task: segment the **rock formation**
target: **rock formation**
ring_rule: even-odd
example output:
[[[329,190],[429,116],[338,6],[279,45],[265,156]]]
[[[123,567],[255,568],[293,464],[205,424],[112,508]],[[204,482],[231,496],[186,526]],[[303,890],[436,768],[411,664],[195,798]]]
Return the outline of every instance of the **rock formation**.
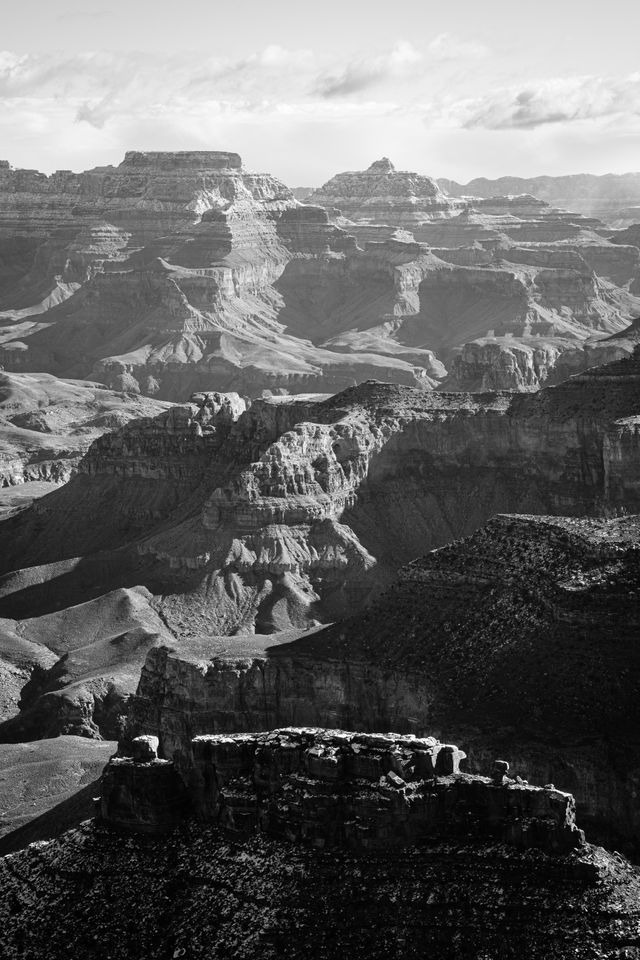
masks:
[[[469,538],[428,554],[404,569],[394,584],[363,615],[295,637],[286,634],[235,641],[186,641],[150,651],[130,713],[129,736],[144,730],[158,736],[165,756],[187,764],[193,736],[216,732],[263,729],[281,725],[334,725],[368,731],[401,730],[419,735],[451,733],[481,765],[492,754],[509,753],[519,774],[529,780],[554,783],[576,795],[581,819],[598,838],[638,850],[640,827],[635,798],[640,782],[640,718],[635,697],[640,671],[635,639],[639,626],[638,545],[640,526],[637,517],[597,520],[500,516]]]
[[[115,387],[176,400],[200,389],[237,389],[255,396],[268,387],[301,391],[310,388],[339,389],[372,375],[412,384],[442,372],[427,350],[420,366],[400,351],[343,351],[309,339],[304,314],[312,314],[317,273],[357,252],[353,238],[331,224],[324,209],[299,203],[282,183],[267,175],[246,173],[237,154],[195,151],[183,153],[128,153],[118,167],[99,168],[79,175],[61,171],[48,178],[33,171],[0,170],[0,321],[0,361],[8,371],[46,370],[58,376],[92,377]],[[350,323],[355,324],[361,312],[376,311],[380,286],[393,287],[388,266],[370,290],[367,269],[353,286]],[[325,310],[329,320],[338,304],[328,304]]]
[[[372,223],[383,223],[394,227],[409,228],[409,224],[451,216],[465,208],[463,202],[448,199],[435,180],[430,177],[407,171],[397,171],[389,159],[385,157],[372,163],[367,170],[341,173],[335,176],[305,199],[328,209],[337,208],[343,216],[352,221],[368,221]]]
[[[540,724],[528,728],[547,657],[514,648],[511,674],[524,688],[511,687],[504,716],[492,713],[505,680],[475,676],[469,663],[460,668],[481,700],[473,717],[458,711],[439,717],[437,704],[460,702],[445,680],[459,675],[455,660],[434,671],[451,624],[444,595],[430,589],[434,603],[407,632],[409,650],[420,624],[433,624],[433,653],[402,654],[394,667],[384,662],[386,639],[371,658],[338,641],[342,628],[322,630],[317,625],[350,615],[378,598],[404,562],[473,531],[495,513],[506,510],[596,516],[638,510],[638,361],[638,356],[594,370],[536,394],[449,395],[371,382],[327,400],[270,398],[245,407],[237,396],[202,395],[153,419],[137,421],[96,441],[71,482],[1,526],[7,572],[0,583],[6,638],[3,656],[13,683],[13,710],[0,728],[4,741],[66,733],[114,738],[128,710],[137,733],[157,733],[168,756],[199,733],[302,724],[435,733],[448,728],[466,744],[476,726],[491,750],[507,746],[531,779],[571,788],[602,836],[613,829],[630,844],[639,826],[631,799],[635,774],[620,771],[593,720],[580,727],[576,718],[599,696],[588,677],[607,670],[586,660],[585,640],[573,661],[557,638],[550,649],[563,649],[546,736],[567,738],[566,749],[542,750]],[[611,593],[587,623],[601,646],[608,618],[620,615],[633,627],[634,607],[632,530],[620,521],[615,553]],[[519,641],[527,636],[508,598],[489,610],[488,638],[499,633],[494,618]],[[407,612],[420,610],[420,604],[402,593],[402,609],[375,615],[398,638]],[[619,694],[611,694],[610,730],[622,738],[616,704],[625,710],[630,756],[637,750],[628,724],[635,708]],[[513,536],[526,552],[536,535],[557,529],[549,522],[515,522]],[[474,541],[482,557],[504,549],[505,524],[499,522]],[[571,636],[586,628],[570,607],[556,617]],[[571,683],[582,692],[557,717],[553,709]],[[524,610],[532,575],[523,560],[523,594],[513,593]],[[547,628],[538,608],[523,615],[537,632]],[[494,743],[499,731],[513,726],[522,705],[522,725]],[[583,534],[568,542],[579,559]],[[463,611],[473,627],[473,593]],[[456,608],[465,581],[454,577]],[[134,707],[129,700],[146,659]],[[558,601],[549,599],[544,609],[559,611]],[[579,745],[583,737],[594,737],[591,749]],[[487,651],[478,662],[490,668]]]
[[[585,515],[638,510],[637,462],[638,354],[632,358],[592,370],[534,395],[432,393],[370,382],[326,400],[274,398],[256,402],[243,413],[237,399],[203,395],[156,418],[136,422],[95,442],[71,482],[0,527],[7,540],[0,589],[3,616],[33,616],[90,599],[109,589],[145,584],[159,599],[159,609],[172,627],[192,635],[267,632],[306,626],[343,616],[392,580],[398,566],[430,549],[471,532],[498,511]],[[54,577],[57,584],[55,598],[45,584]],[[99,507],[103,502],[114,504],[107,515]]]
[[[40,958],[101,951],[120,960],[198,956],[285,958],[352,956],[418,958],[428,954],[440,960],[483,956],[518,957],[611,958],[638,949],[638,871],[620,856],[586,844],[574,821],[573,798],[551,787],[538,788],[504,775],[505,763],[498,764],[491,779],[458,772],[461,751],[428,738],[351,734],[342,731],[285,729],[264,735],[200,738],[193,743],[192,786],[186,791],[171,761],[112,759],[103,779],[102,820],[0,860],[0,950],[7,956]],[[183,822],[190,806],[201,821]]]
[[[129,744],[130,757],[114,756],[103,773],[100,818],[113,826],[153,833],[170,829],[191,813],[201,820],[220,824],[235,840],[261,833],[322,848],[340,847],[363,852],[407,846],[427,841],[469,838],[506,842],[521,849],[536,848],[560,854],[584,845],[584,833],[575,826],[574,798],[553,788],[537,788],[503,774],[510,764],[500,761],[492,779],[463,774],[459,768],[466,755],[454,745],[440,743],[436,739],[309,728],[284,728],[267,733],[195,737],[180,769],[157,756],[158,738],[140,735]]]
[[[571,373],[630,353],[627,344],[606,342],[607,334],[618,334],[622,317],[631,318],[640,308],[635,296],[640,275],[640,252],[634,240],[624,235],[612,243],[602,222],[554,209],[532,195],[447,199],[431,179],[397,171],[384,159],[363,172],[338,175],[309,197],[309,201],[340,209],[344,216],[334,220],[358,238],[368,254],[402,236],[406,250],[411,239],[418,241],[415,264],[408,265],[418,284],[404,281],[410,309],[396,309],[393,330],[382,325],[368,334],[369,343],[389,336],[400,343],[428,345],[450,370],[444,389],[536,389],[544,382],[557,382]],[[363,343],[361,332],[332,339],[337,345]],[[438,260],[426,260],[427,251]]]
[[[334,392],[371,377],[431,389],[441,383],[450,367],[450,386],[478,389],[496,379],[508,389],[529,389],[564,375],[568,366],[529,363],[525,376],[494,353],[510,355],[509,335],[525,344],[540,336],[543,350],[553,341],[549,356],[571,353],[570,369],[584,368],[603,337],[620,332],[640,310],[640,253],[635,243],[611,243],[601,222],[556,210],[530,196],[452,201],[429,176],[396,171],[388,160],[377,161],[365,172],[339,175],[302,203],[274,177],[246,172],[236,154],[197,151],[182,153],[127,153],[122,164],[76,174],[64,170],[50,176],[0,167],[0,363],[13,372],[47,371],[57,376],[93,378],[113,387],[178,401],[199,390],[235,390],[255,398],[265,390]],[[470,341],[495,336],[493,351],[483,351],[482,371],[456,362],[457,352]],[[605,359],[629,352],[619,343],[606,348]]]

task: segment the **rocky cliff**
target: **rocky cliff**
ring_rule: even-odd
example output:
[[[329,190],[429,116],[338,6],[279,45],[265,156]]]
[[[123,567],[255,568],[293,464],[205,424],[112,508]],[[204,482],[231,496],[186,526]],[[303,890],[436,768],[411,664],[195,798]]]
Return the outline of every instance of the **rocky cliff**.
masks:
[[[406,344],[428,346],[450,371],[444,389],[537,389],[543,382],[558,382],[570,373],[590,366],[603,338],[619,332],[622,317],[631,319],[640,306],[634,298],[640,270],[640,250],[628,237],[617,238],[617,244],[606,238],[607,230],[599,220],[559,210],[530,195],[463,198],[445,208],[435,182],[416,174],[398,173],[388,161],[380,161],[363,173],[339,174],[309,198],[330,207],[340,207],[345,217],[334,220],[355,235],[368,253],[401,236],[407,244],[412,238],[423,255],[410,267],[417,282],[407,284],[406,300],[411,306],[395,306],[393,328],[383,324],[368,333],[369,343],[387,338]],[[600,362],[629,354],[629,346],[618,343],[604,347]],[[362,333],[334,336],[332,344],[353,348],[363,342]],[[427,267],[426,250],[437,257]],[[484,348],[486,339],[491,338],[491,348]]]
[[[130,715],[130,735],[143,731],[158,735],[165,754],[183,763],[195,735],[221,731],[264,729],[281,724],[334,725],[381,732],[390,728],[422,735],[450,732],[481,764],[490,752],[509,754],[522,778],[554,783],[576,794],[581,818],[601,838],[637,849],[640,828],[634,800],[640,775],[640,718],[634,701],[640,666],[634,647],[638,626],[638,521],[635,517],[595,521],[509,516],[496,518],[472,537],[436,551],[411,564],[368,612],[330,627],[295,636],[285,634],[243,641],[200,639],[153,650],[148,656]]]
[[[536,395],[431,393],[371,382],[328,399],[263,400],[243,412],[233,399],[204,394],[158,418],[140,421],[96,442],[82,462],[79,475],[60,490],[3,525],[8,545],[3,558],[3,613],[21,617],[53,609],[46,582],[57,577],[56,608],[90,599],[91,591],[145,583],[160,599],[163,616],[186,632],[224,634],[254,630],[265,633],[340,617],[389,582],[399,565],[432,548],[471,532],[498,511],[585,515],[638,509],[637,463],[638,355],[631,359],[597,368]],[[114,503],[108,515],[100,512],[100,502]]]
[[[122,960],[205,955],[270,958],[390,956],[452,958],[485,956],[606,958],[637,949],[639,873],[625,859],[586,844],[575,824],[572,797],[551,787],[537,788],[506,775],[507,762],[499,761],[492,779],[459,773],[460,750],[428,738],[346,733],[334,730],[284,729],[262,735],[198,738],[193,745],[190,792],[185,790],[172,763],[156,758],[151,737],[136,742],[134,759],[114,758],[102,778],[101,820],[1,860],[0,947],[6,956],[56,957],[71,949],[81,954],[102,951]],[[184,822],[192,796],[200,822]]]
[[[254,396],[268,387],[302,391],[323,381],[334,390],[374,375],[411,384],[431,375],[429,354],[421,366],[399,352],[362,349],[349,354],[309,340],[304,328],[304,303],[315,298],[315,291],[306,292],[305,267],[309,268],[311,286],[318,267],[356,253],[355,240],[331,224],[323,208],[300,204],[283,184],[268,175],[247,173],[236,154],[197,152],[180,153],[128,153],[121,165],[78,174],[62,171],[48,178],[33,171],[0,170],[0,348],[0,361],[8,371],[46,370],[59,376],[91,377],[116,387],[175,400],[200,389],[239,389]],[[354,291],[352,311],[376,310],[377,287],[388,280],[382,275],[370,293],[366,284]],[[296,290],[290,293],[289,271],[296,275]]]
[[[491,333],[558,338],[577,357],[584,341],[618,333],[638,311],[638,246],[610,242],[600,222],[555,210],[531,197],[451,201],[430,177],[395,170],[388,160],[375,162],[367,172],[341,175],[302,205],[284,185],[268,175],[247,173],[236,154],[197,151],[182,153],[128,153],[121,165],[75,174],[63,171],[50,176],[0,167],[0,362],[6,370],[98,379],[112,387],[177,401],[200,390],[235,390],[256,398],[265,390],[334,392],[371,377],[430,389],[441,383],[461,346]],[[459,390],[477,382],[456,366],[451,384]],[[510,378],[501,369],[501,379],[509,390],[527,386],[516,373]],[[543,382],[532,365],[527,378],[534,387]],[[333,209],[338,200],[353,219],[340,218]]]
[[[532,395],[432,393],[371,382],[331,398],[270,398],[248,407],[235,395],[203,394],[156,417],[136,421],[94,443],[72,481],[2,524],[4,574],[0,586],[2,616],[9,618],[8,637],[21,633],[46,657],[37,676],[23,691],[20,711],[0,729],[4,740],[66,732],[113,737],[148,650],[179,637],[187,661],[190,641],[215,654],[221,643],[232,664],[194,712],[212,712],[213,722],[255,728],[268,715],[261,650],[270,645],[269,635],[299,631],[347,616],[371,603],[394,580],[398,567],[430,549],[472,532],[497,512],[510,511],[598,516],[638,510],[638,356],[633,356]],[[277,701],[288,712],[281,722],[332,723],[321,711],[338,712],[332,693],[356,682],[350,673],[325,681],[314,660],[299,676],[279,645]],[[378,690],[374,699],[335,694],[353,722],[380,723],[389,702],[388,682],[375,663],[357,667],[357,687]],[[406,717],[418,718],[432,696],[422,674],[394,679],[400,693],[387,723],[403,730]],[[61,623],[78,623],[100,609],[104,620],[93,643],[74,627],[72,643],[37,644]],[[236,693],[233,659],[243,649],[238,634],[255,633],[257,650]],[[114,612],[135,587],[144,600],[124,627]],[[26,665],[10,651],[23,649],[14,639],[7,647],[7,670],[18,684]],[[192,707],[177,702],[176,723],[190,729]],[[162,654],[147,667],[164,685]]]
[[[294,727],[258,734],[195,737],[189,755],[181,754],[181,766],[157,757],[157,739],[144,734],[130,742],[130,756],[114,756],[103,773],[100,819],[117,827],[153,833],[166,831],[191,814],[203,821],[217,822],[236,840],[257,832],[321,848],[336,847],[364,852],[465,837],[509,843],[521,849],[536,848],[560,854],[584,845],[584,833],[576,826],[574,798],[551,788],[538,788],[508,777],[509,763],[497,760],[493,779],[467,775],[458,769],[466,754],[455,746],[429,738]]]

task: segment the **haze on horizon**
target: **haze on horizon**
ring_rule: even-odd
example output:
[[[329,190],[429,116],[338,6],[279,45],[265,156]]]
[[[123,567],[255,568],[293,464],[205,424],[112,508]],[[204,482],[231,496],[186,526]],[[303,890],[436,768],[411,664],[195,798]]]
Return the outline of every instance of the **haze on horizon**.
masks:
[[[0,157],[15,166],[80,169],[120,161],[126,149],[220,149],[240,152],[248,169],[269,171],[291,185],[318,185],[340,170],[360,169],[385,154],[399,167],[464,181],[481,176],[625,172],[640,169],[640,73],[637,60],[640,6],[625,0],[540,0],[528,8],[505,0],[444,4],[415,0],[396,5],[378,0],[328,0],[315,4],[283,0],[235,0],[234,5],[213,0],[135,0],[129,4],[96,0],[24,0],[5,14],[0,55]]]

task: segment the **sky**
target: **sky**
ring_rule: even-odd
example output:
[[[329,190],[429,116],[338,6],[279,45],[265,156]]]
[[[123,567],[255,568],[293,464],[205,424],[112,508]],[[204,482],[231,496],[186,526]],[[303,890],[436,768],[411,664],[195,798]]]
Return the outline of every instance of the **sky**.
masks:
[[[491,0],[209,0],[0,0],[0,157],[16,167],[80,170],[121,160],[126,150],[220,149],[240,152],[247,169],[272,173],[292,186],[318,186],[339,171],[363,169],[380,156],[389,156],[397,167],[464,182],[478,177],[640,171],[640,1],[631,0],[538,0],[528,3]]]

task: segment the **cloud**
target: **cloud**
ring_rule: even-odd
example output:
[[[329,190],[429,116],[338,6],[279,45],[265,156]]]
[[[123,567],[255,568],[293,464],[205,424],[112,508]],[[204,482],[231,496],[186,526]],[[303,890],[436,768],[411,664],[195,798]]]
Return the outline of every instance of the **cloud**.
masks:
[[[326,73],[319,78],[313,91],[325,98],[343,96],[365,90],[387,79],[397,79],[411,74],[422,61],[422,54],[408,42],[400,41],[389,52],[372,57],[363,57],[353,60],[336,73]]]
[[[513,128],[528,129],[548,124],[569,123],[582,120],[591,120],[623,115],[628,117],[640,116],[640,73],[625,77],[603,77],[591,76],[559,78],[532,83],[517,89],[503,89],[481,98],[464,101],[454,106],[452,111],[464,128],[508,129]]]
[[[100,123],[104,123],[114,111],[142,108],[146,105],[167,104],[186,96],[249,99],[282,96],[291,89],[291,75],[303,74],[308,80],[316,70],[312,50],[289,50],[278,45],[270,45],[243,58],[215,57],[204,60],[185,51],[164,56],[138,51],[112,51],[73,53],[45,52],[21,55],[8,51],[0,52],[0,99],[22,97],[60,98],[80,101],[79,118],[91,122],[100,112]]]

